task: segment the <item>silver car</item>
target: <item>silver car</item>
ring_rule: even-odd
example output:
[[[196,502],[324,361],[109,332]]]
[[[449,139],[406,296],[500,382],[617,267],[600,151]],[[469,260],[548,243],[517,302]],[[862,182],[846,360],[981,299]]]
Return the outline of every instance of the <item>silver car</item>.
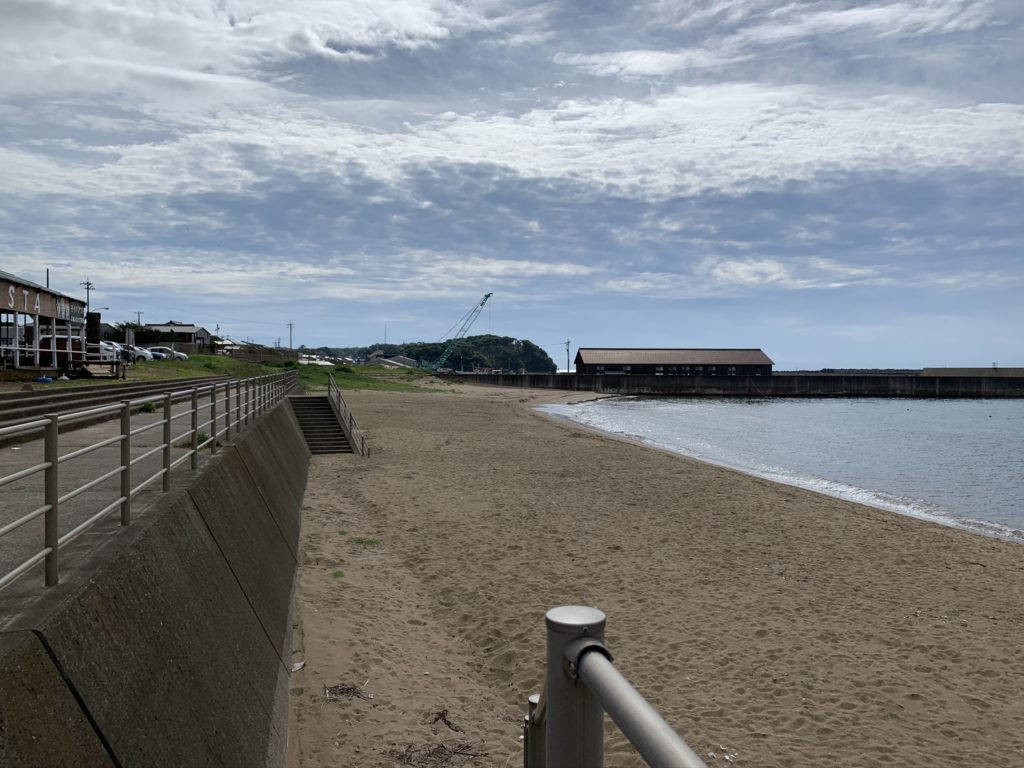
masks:
[[[148,361],[152,361],[154,357],[151,352],[147,349],[132,345],[124,345],[124,349],[127,351],[128,357],[131,361],[138,362],[143,360]]]
[[[188,360],[188,355],[185,353],[176,351],[168,347],[158,346],[148,348],[151,353],[163,355],[165,358],[175,360]]]

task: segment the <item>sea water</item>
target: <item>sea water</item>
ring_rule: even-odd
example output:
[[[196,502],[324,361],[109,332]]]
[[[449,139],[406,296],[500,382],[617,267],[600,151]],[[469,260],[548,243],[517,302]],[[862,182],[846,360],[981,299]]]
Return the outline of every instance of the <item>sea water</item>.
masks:
[[[1024,400],[789,399],[675,398],[627,397],[569,405],[544,406],[543,410],[597,429],[775,481],[890,510],[1024,543]]]

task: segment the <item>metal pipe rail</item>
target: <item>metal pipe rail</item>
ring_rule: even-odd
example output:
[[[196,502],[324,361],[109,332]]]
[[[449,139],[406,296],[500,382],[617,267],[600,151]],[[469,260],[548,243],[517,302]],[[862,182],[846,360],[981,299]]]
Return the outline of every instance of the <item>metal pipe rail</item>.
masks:
[[[328,371],[328,397],[336,409],[343,429],[354,451],[360,455],[365,457],[369,456],[369,449],[366,443],[365,434],[357,425],[353,415],[349,409],[332,374]]]
[[[524,720],[524,768],[601,768],[603,764],[603,714],[607,713],[648,764],[657,768],[708,768],[701,759],[613,665],[610,653],[604,645],[605,614],[597,609],[581,606],[563,606],[549,610],[546,616],[547,633],[547,666],[545,695],[532,694],[528,701],[528,713]]]
[[[43,516],[43,546],[6,573],[0,573],[0,590],[9,585],[42,561],[45,565],[45,585],[52,586],[59,582],[59,555],[60,549],[119,508],[122,526],[130,525],[132,500],[142,491],[158,479],[162,480],[162,492],[170,491],[171,470],[188,460],[195,470],[200,450],[208,446],[211,454],[216,453],[220,438],[230,438],[233,425],[236,435],[264,412],[278,403],[299,385],[297,372],[288,372],[232,381],[217,381],[208,385],[164,393],[34,420],[0,429],[0,436],[43,434],[43,459],[0,478],[0,488],[43,474],[42,504],[12,521],[0,520],[0,539]],[[61,427],[105,414],[120,415],[119,433],[60,455]],[[61,507],[104,483],[120,477],[119,492],[99,509],[85,512],[87,518],[60,536]],[[61,492],[61,467],[77,459],[114,446],[120,446],[118,464],[93,471],[90,477],[73,488]],[[136,456],[132,456],[132,439],[155,429],[162,429],[158,444]],[[133,469],[145,461],[160,455],[159,469],[133,486]],[[160,413],[154,422],[133,428],[132,417],[144,412]],[[190,427],[176,437],[172,436],[172,422],[190,417]],[[172,460],[172,447],[184,448],[184,454]],[[200,422],[199,410],[209,408],[209,419]],[[187,410],[174,414],[173,405],[187,403]],[[210,435],[200,439],[207,427]],[[148,404],[160,407],[147,409]]]

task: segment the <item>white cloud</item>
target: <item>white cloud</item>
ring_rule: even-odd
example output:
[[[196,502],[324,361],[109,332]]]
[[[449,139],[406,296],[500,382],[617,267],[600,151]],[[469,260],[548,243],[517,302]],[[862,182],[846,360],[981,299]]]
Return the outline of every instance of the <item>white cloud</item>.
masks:
[[[38,95],[44,93],[105,93],[117,98],[134,77],[147,76],[145,85],[131,91],[135,98],[147,99],[162,78],[167,88],[175,81],[186,84],[209,77],[260,79],[268,76],[267,67],[311,56],[334,60],[371,60],[390,48],[410,50],[441,44],[456,34],[485,27],[489,21],[470,7],[450,0],[390,0],[385,7],[372,0],[282,0],[272,3],[255,0],[180,0],[172,5],[142,0],[98,0],[92,3],[67,0],[5,0],[4,24],[0,29],[0,93],[10,95]],[[230,92],[231,81],[224,81],[224,93]]]

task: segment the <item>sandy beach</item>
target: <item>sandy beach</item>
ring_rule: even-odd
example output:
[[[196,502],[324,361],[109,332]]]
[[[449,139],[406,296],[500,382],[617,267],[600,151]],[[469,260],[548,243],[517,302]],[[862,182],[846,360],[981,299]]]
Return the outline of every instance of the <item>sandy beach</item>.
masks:
[[[372,456],[314,456],[304,506],[293,659],[306,665],[291,675],[289,768],[340,766],[521,766],[521,722],[528,693],[540,690],[544,672],[544,612],[563,603],[597,606],[608,615],[607,641],[619,668],[710,766],[1024,766],[1024,548],[756,478],[583,430],[533,411],[536,404],[586,398],[579,393],[462,387],[438,393],[349,392],[345,397],[368,436]],[[607,723],[606,766],[644,765],[611,722]]]

